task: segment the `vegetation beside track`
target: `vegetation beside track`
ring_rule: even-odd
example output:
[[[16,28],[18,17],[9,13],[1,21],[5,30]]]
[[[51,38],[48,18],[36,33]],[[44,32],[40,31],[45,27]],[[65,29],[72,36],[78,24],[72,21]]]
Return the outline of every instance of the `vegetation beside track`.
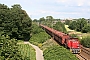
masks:
[[[58,45],[55,41],[54,43],[54,40],[50,39],[50,36],[43,30],[41,30],[43,29],[38,26],[34,24],[32,27],[35,27],[31,30],[33,30],[32,36],[30,40],[29,39],[30,43],[34,44],[38,46],[43,50],[44,58],[46,60],[60,60],[58,59],[63,60],[68,60],[66,59],[71,60],[69,59],[74,60],[72,59],[78,60],[76,56],[74,55],[68,50],[62,46]]]
[[[43,49],[44,53],[44,56],[45,60],[77,60],[79,59],[68,50],[62,46],[58,45],[54,40],[50,39],[51,40],[47,40],[44,44],[43,42],[43,46],[40,48]]]
[[[67,31],[72,31],[71,33],[68,33],[71,34],[72,37],[78,37],[80,40],[81,43],[84,47],[87,47],[90,48],[90,33],[81,33],[81,32],[77,32],[78,31],[72,30],[68,28],[68,25],[65,25],[65,27]],[[81,36],[79,36],[80,34]],[[73,32],[73,33],[72,32]]]
[[[67,31],[63,23],[59,22],[56,22],[58,23],[54,24],[53,28],[56,30],[66,33],[67,33]]]
[[[81,44],[86,47],[90,48],[90,36],[88,36],[81,39]]]
[[[32,36],[29,41],[31,42],[29,43],[31,43],[40,47],[41,47],[44,42],[49,39],[50,39],[50,37],[42,28],[41,29],[38,25],[34,24],[33,24],[32,28],[33,26],[32,31]]]
[[[47,33],[43,32],[39,32],[41,33],[36,34],[31,37],[30,42],[31,43],[40,47],[42,47],[39,45],[42,45],[46,40],[50,38],[50,37]]]
[[[21,55],[17,44],[17,40],[15,39],[10,39],[10,38],[7,34],[6,38],[3,34],[1,37],[0,35],[0,60],[25,60],[24,56],[23,58],[22,55]]]
[[[19,50],[21,54],[23,57],[24,58],[26,59],[24,60],[36,60],[36,54],[34,48],[33,48],[28,44],[19,44]]]
[[[44,56],[45,60],[78,60],[75,55],[74,55],[69,51],[65,48],[61,46],[54,45],[48,48],[44,51]]]

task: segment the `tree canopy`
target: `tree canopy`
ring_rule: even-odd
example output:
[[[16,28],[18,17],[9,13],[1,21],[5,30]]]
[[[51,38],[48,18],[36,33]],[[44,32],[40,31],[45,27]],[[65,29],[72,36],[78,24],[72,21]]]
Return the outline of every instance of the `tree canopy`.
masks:
[[[69,28],[75,30],[80,31],[85,33],[90,32],[90,27],[89,29],[90,26],[87,21],[88,20],[83,19],[85,18],[81,18],[75,21],[72,21],[69,26]]]
[[[23,10],[21,6],[18,4],[13,5],[11,8],[10,8],[3,4],[0,4],[0,31],[4,32],[1,34],[4,35],[9,35],[11,39],[12,38],[20,39],[29,40],[31,31],[31,27],[32,21],[30,17],[28,15],[25,10]]]

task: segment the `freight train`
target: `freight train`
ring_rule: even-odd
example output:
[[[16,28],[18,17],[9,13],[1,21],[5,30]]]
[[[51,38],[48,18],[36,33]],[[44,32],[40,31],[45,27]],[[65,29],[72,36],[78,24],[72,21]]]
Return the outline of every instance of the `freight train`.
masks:
[[[57,41],[61,44],[65,46],[67,48],[69,48],[72,53],[80,53],[81,51],[80,47],[80,43],[78,39],[79,38],[73,38],[67,34],[56,30],[52,28],[50,28],[47,26],[40,24],[41,29],[42,28],[50,35]]]

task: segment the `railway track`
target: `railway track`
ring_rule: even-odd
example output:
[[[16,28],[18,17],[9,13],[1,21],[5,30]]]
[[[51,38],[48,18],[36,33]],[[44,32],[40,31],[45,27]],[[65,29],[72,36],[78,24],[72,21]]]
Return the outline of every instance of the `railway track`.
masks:
[[[81,53],[80,54],[76,54],[77,57],[81,60],[90,60],[90,49],[88,49],[84,47],[81,45]]]

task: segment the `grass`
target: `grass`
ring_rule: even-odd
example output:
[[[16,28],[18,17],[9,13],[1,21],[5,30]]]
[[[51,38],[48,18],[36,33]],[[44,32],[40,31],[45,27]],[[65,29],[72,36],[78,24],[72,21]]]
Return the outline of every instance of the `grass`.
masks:
[[[72,30],[68,28],[70,26],[66,25],[65,26],[66,29],[69,33],[69,31],[74,33],[77,34],[81,34],[81,32],[78,32],[74,30]]]
[[[20,51],[22,56],[26,58],[26,60],[36,60],[36,54],[34,49],[28,44],[19,44],[19,49],[20,47],[19,51]]]
[[[70,33],[68,34],[77,34],[80,38],[88,36],[90,36],[90,33],[84,33],[78,32],[74,30],[69,29],[68,26],[69,25],[65,25],[66,30]]]
[[[24,44],[24,41],[20,40],[19,41],[18,39],[17,44]]]
[[[49,47],[54,45],[58,45],[57,42],[56,43],[53,39],[49,39],[45,42],[44,42],[41,48],[43,51]]]
[[[44,56],[44,60],[73,60],[71,59],[76,60],[77,60],[79,59],[68,50],[62,46],[61,46],[58,44],[57,43],[55,40],[51,39],[49,40],[48,40],[45,42],[44,42],[42,47],[40,48],[42,49],[44,53],[43,52]]]
[[[68,25],[65,25],[66,30],[69,31],[75,31],[68,28]]]

